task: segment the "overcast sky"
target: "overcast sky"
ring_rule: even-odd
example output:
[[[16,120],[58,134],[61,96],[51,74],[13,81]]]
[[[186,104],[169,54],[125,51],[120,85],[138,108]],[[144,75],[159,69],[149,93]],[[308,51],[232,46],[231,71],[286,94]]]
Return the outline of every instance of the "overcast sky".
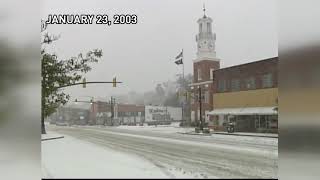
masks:
[[[47,30],[51,33],[60,34],[61,38],[52,47],[60,58],[67,58],[95,48],[101,48],[104,54],[102,60],[97,64],[93,66],[93,70],[86,75],[87,81],[110,81],[115,76],[124,83],[115,88],[110,85],[88,85],[85,89],[80,86],[66,89],[73,98],[81,96],[109,97],[111,94],[126,93],[130,91],[144,92],[155,88],[156,84],[170,79],[174,79],[177,73],[181,73],[181,66],[174,65],[174,57],[184,48],[185,73],[192,73],[192,64],[196,56],[196,43],[195,39],[198,29],[197,20],[203,16],[202,5],[206,4],[206,14],[213,19],[213,30],[217,35],[216,47],[217,57],[221,59],[221,68],[278,56],[277,9],[277,3],[273,0],[209,0],[205,1],[193,0],[89,0],[85,1],[73,0],[47,0],[43,2],[42,18],[46,19],[48,14],[79,14],[83,13],[98,14],[108,14],[110,18],[115,14],[136,14],[138,18],[138,24],[132,25],[113,25],[109,26],[96,24],[88,25],[49,25]]]

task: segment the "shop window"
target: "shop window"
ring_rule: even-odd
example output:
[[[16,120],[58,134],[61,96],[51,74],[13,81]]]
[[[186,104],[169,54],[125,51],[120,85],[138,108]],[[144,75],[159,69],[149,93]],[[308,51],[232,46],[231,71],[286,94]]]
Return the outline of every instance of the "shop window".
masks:
[[[255,128],[260,128],[260,123],[258,118],[256,118],[255,121]]]
[[[267,116],[260,116],[260,128],[267,128]]]

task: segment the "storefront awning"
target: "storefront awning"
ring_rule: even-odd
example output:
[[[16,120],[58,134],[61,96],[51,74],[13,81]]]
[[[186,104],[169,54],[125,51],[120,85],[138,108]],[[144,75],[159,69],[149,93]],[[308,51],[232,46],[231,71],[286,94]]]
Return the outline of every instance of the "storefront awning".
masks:
[[[276,115],[279,113],[276,111],[276,107],[247,107],[243,108],[227,108],[215,109],[206,114],[210,115]]]

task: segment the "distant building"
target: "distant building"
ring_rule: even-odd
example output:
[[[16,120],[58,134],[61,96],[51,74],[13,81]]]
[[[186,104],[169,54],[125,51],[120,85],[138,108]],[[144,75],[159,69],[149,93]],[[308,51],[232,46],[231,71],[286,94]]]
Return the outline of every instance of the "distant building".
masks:
[[[181,107],[177,107],[159,106],[145,106],[145,123],[149,125],[162,124],[170,124],[173,122],[181,122],[182,120],[182,109]]]
[[[112,104],[105,102],[99,101],[94,103],[95,104],[94,109],[96,120],[96,124],[99,125],[111,125],[109,126],[118,125],[135,125],[143,123],[145,114],[144,113],[145,111],[144,106],[137,105],[131,104],[120,104],[110,105]],[[113,118],[112,116],[113,113]]]
[[[90,107],[89,105],[77,104],[68,104],[68,105],[57,108],[57,112],[54,113],[51,117],[51,123],[54,124],[59,124],[78,125],[87,125],[90,119]]]
[[[111,109],[112,111],[111,105],[110,103],[101,101],[96,101],[96,102],[92,104],[93,108],[91,108],[92,112],[92,117],[94,117],[94,124],[99,125],[112,125],[111,118]]]
[[[278,57],[272,58],[263,60],[220,69],[214,71],[213,90],[213,110],[207,114],[212,117],[208,122],[215,130],[225,130],[225,125],[229,122],[236,122],[235,131],[258,132],[277,132],[278,128],[278,115],[277,111],[278,95]]]
[[[121,125],[134,125],[141,124],[144,122],[145,118],[145,107],[140,105],[126,104],[117,104],[116,107],[117,120],[118,118]]]
[[[149,106],[129,104],[119,104],[111,105],[110,103],[99,101],[96,102],[83,104],[73,104],[65,106],[58,108],[58,111],[50,118],[56,120],[51,122],[52,123],[56,124],[56,123],[72,125],[104,125],[108,126],[127,125],[142,125],[146,123],[150,125],[161,124],[170,124],[173,122],[178,122],[182,121],[182,107],[156,106]]]

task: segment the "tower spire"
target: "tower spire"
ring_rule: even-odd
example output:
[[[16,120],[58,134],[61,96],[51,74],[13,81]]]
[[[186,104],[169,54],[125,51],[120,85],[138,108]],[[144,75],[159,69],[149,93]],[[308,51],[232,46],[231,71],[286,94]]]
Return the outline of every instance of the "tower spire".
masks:
[[[205,11],[206,11],[205,7],[205,3],[203,3],[203,7],[204,17],[206,17]]]

